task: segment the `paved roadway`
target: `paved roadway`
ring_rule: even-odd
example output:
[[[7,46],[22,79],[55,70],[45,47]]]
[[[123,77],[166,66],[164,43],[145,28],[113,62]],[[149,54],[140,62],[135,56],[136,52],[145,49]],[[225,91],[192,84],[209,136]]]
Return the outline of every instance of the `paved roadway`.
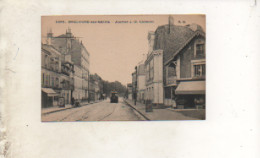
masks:
[[[108,99],[104,101],[84,106],[78,108],[74,108],[62,111],[44,115],[42,115],[42,121],[46,122],[47,121],[133,121],[144,120],[140,115],[127,105],[124,102],[122,98],[119,98],[119,103],[110,103],[110,100]]]

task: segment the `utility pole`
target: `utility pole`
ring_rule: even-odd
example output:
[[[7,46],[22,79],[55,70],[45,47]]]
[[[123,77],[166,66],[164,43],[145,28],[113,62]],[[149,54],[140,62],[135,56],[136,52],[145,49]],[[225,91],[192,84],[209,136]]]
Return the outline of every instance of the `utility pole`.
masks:
[[[136,106],[137,98],[137,65],[135,68],[136,74],[135,78],[136,76],[135,85],[135,104]]]
[[[105,95],[104,86],[104,80],[102,80],[102,85],[103,83],[102,90],[103,88],[102,93],[102,98],[104,101],[104,96],[105,98],[104,93]]]

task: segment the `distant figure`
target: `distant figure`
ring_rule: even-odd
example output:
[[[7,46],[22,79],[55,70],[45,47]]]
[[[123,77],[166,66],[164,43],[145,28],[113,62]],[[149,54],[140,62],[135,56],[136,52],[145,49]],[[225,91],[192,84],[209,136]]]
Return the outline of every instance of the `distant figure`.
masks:
[[[73,96],[71,100],[72,105],[73,107],[75,100]]]

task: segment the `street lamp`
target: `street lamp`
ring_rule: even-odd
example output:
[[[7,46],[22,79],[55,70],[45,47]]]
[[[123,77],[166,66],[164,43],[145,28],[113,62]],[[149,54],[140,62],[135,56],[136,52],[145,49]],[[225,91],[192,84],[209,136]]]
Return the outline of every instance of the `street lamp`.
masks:
[[[136,76],[135,85],[135,104],[136,106],[137,98],[137,65],[135,68],[136,74],[135,78]]]

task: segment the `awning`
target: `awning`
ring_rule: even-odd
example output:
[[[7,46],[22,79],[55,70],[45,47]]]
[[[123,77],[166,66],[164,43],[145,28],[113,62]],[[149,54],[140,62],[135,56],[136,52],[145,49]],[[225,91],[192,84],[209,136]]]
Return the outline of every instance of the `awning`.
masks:
[[[175,92],[175,94],[179,95],[184,94],[195,94],[193,95],[198,94],[205,94],[205,81],[186,81],[184,82],[180,82],[180,83],[177,88]]]
[[[53,89],[49,88],[42,88],[42,91],[48,95],[50,97],[54,96],[58,96],[58,92],[57,94]]]

